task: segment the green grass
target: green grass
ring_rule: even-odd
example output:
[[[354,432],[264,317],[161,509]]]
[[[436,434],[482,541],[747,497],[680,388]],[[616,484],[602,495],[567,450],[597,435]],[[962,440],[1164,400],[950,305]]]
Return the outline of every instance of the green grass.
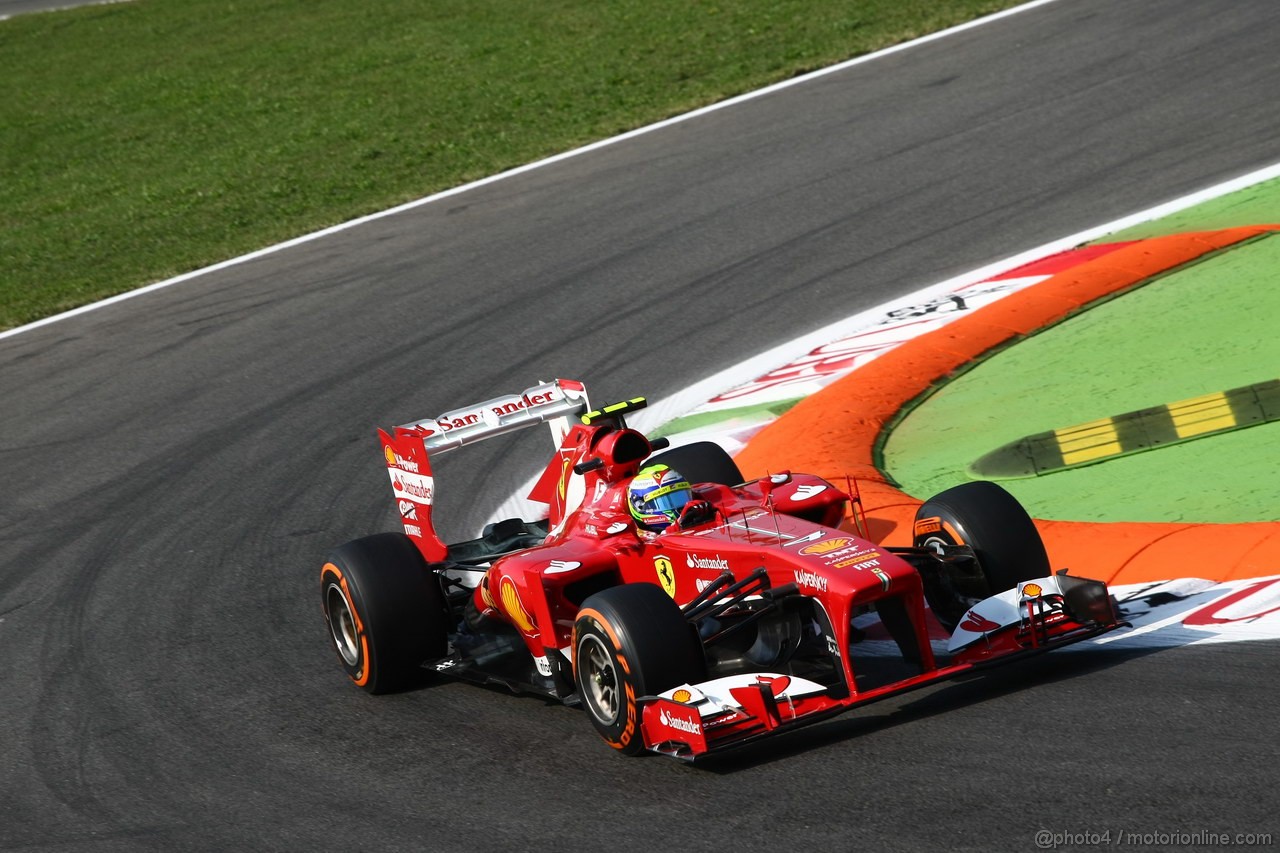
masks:
[[[0,23],[0,329],[29,321],[484,176],[1005,7],[1019,0],[735,0],[729,3],[694,0],[367,0],[136,0],[130,3],[18,16]]]
[[[1273,332],[1280,294],[1272,285],[1273,271],[1280,263],[1280,235],[1241,245],[1168,274],[1116,299],[1109,300],[998,353],[948,383],[908,415],[891,433],[884,451],[884,467],[907,492],[923,499],[970,477],[967,467],[984,453],[1021,437],[1280,377],[1280,338]],[[1280,423],[1266,423],[1036,477],[1000,481],[1035,517],[1087,521],[1240,522],[1280,520],[1275,484],[1280,481]],[[1166,221],[1173,228],[1186,223],[1182,216]]]

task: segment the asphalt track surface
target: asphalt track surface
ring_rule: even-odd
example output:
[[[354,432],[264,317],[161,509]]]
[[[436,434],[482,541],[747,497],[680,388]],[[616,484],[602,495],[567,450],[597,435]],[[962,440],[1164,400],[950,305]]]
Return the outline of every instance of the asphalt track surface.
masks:
[[[324,638],[316,588],[319,563],[329,545],[395,525],[372,427],[430,414],[559,374],[589,380],[596,400],[664,395],[779,342],[945,277],[1275,162],[1280,119],[1275,90],[1280,7],[1269,0],[1212,5],[1194,0],[1063,0],[747,103],[0,342],[0,542],[0,721],[0,847],[24,849],[641,849],[1035,849],[1035,831],[1275,831],[1277,644],[1186,648],[1145,654],[1067,653],[866,709],[706,766],[612,756],[578,711],[452,682],[392,697],[367,697],[345,681]],[[446,456],[439,473],[446,535],[463,535],[535,467],[547,441],[541,436]]]

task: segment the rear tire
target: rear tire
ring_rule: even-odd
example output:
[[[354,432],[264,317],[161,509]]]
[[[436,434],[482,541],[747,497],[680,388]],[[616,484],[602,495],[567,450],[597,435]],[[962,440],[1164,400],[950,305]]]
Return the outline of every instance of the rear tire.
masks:
[[[743,481],[742,474],[731,456],[718,444],[703,441],[674,448],[652,456],[645,464],[664,464],[678,472],[691,484],[712,483],[728,486],[740,485]]]
[[[341,664],[354,684],[373,694],[401,690],[421,683],[425,674],[420,664],[429,659],[443,656],[447,649],[447,612],[440,583],[410,539],[401,533],[384,533],[351,541],[331,551],[321,573],[322,606],[330,637]]]
[[[626,755],[637,755],[644,750],[637,699],[686,683],[696,683],[706,680],[706,664],[699,638],[674,601],[658,586],[646,583],[634,583],[610,588],[587,598],[575,621],[573,641],[575,678],[581,701],[593,725],[608,744]]]
[[[953,629],[973,601],[1016,587],[1021,582],[1051,575],[1050,563],[1042,540],[1032,520],[1016,498],[996,483],[977,481],[962,484],[943,491],[924,503],[916,513],[914,546],[928,548],[938,544],[967,546],[975,552],[981,577],[955,583],[953,589],[941,590],[926,583],[926,596],[937,619],[949,629]],[[937,519],[941,529],[931,529],[930,519]],[[965,595],[956,595],[961,587]]]

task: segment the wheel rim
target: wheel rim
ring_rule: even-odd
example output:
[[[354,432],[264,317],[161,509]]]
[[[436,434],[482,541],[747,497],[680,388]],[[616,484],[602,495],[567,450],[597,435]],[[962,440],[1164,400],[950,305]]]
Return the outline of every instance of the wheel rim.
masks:
[[[606,726],[614,724],[619,717],[619,678],[612,653],[597,636],[588,634],[580,641],[578,649],[578,667],[585,703],[594,717]]]
[[[951,602],[945,602],[930,600],[930,606],[939,622],[949,631],[953,631],[956,625],[967,611],[987,597],[982,595],[976,596],[965,595],[959,589],[949,588]],[[949,535],[943,536],[935,535],[927,538],[920,543],[921,547],[932,549],[940,557],[944,555],[946,547],[955,547],[958,543]]]
[[[329,584],[326,596],[326,610],[333,640],[340,655],[348,666],[356,666],[359,660],[358,634],[352,609],[343,592],[337,584]]]

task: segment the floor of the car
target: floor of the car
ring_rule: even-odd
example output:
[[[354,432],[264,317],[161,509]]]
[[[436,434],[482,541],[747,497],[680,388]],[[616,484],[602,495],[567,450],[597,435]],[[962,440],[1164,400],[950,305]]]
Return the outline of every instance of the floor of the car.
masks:
[[[519,519],[508,519],[488,526],[481,537],[449,545],[447,559],[459,563],[472,563],[489,562],[503,555],[541,545],[547,534],[547,524],[544,520],[530,522]]]

